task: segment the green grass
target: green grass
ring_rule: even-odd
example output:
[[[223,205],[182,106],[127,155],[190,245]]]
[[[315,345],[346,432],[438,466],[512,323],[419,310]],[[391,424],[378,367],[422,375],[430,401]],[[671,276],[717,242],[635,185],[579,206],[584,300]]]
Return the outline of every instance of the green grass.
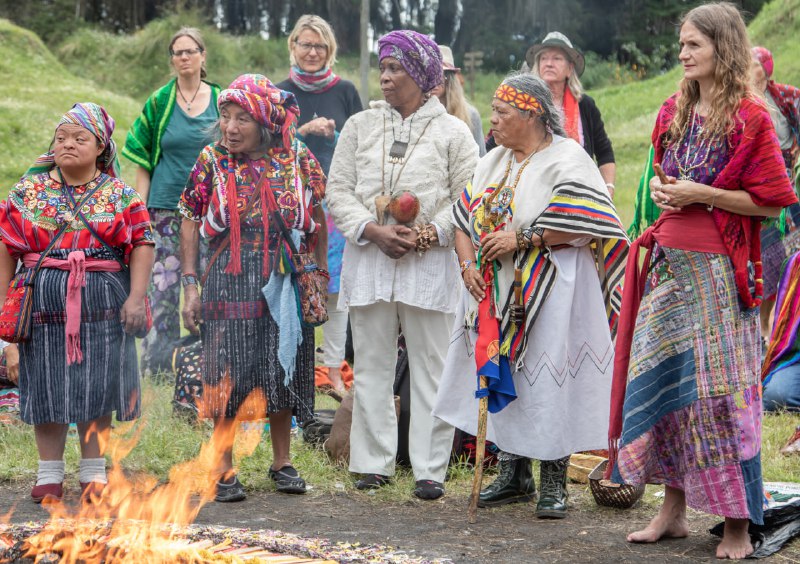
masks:
[[[210,439],[211,429],[208,423],[191,424],[181,417],[174,416],[170,402],[173,390],[171,385],[154,383],[148,379],[144,384],[143,418],[134,424],[116,425],[115,435],[129,437],[136,431],[141,432],[138,442],[122,464],[127,473],[151,476],[159,481],[166,481],[171,467],[197,456],[201,443]],[[392,484],[367,496],[354,489],[352,476],[344,466],[332,463],[324,452],[304,442],[298,433],[292,440],[293,462],[316,492],[333,494],[339,492],[368,497],[373,500],[400,502],[410,500],[415,480],[409,470],[401,468]],[[797,457],[784,457],[778,452],[800,422],[800,414],[782,413],[763,417],[762,464],[765,481],[800,482],[800,467]],[[15,481],[32,482],[36,473],[37,459],[32,427],[24,424],[0,426],[0,442],[3,446],[3,455],[0,459],[0,481]],[[270,491],[274,488],[266,473],[272,459],[269,434],[265,432],[252,455],[236,460],[243,483],[252,491]],[[472,469],[463,464],[451,465],[447,490],[452,495],[466,496],[470,492]],[[79,457],[77,437],[72,433],[68,439],[66,457],[68,474],[75,478]],[[334,408],[336,404],[331,398],[319,394],[316,408]],[[659,501],[651,495],[660,489],[652,487],[646,497],[651,502]],[[590,497],[582,496],[581,500],[591,501]]]

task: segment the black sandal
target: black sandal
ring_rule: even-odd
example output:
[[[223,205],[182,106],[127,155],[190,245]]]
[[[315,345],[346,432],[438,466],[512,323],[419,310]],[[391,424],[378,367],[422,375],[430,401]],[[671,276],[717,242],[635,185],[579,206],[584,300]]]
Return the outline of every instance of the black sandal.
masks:
[[[276,471],[269,468],[269,477],[275,482],[277,492],[290,494],[302,494],[306,493],[306,484],[297,471],[292,465],[287,465]]]
[[[365,474],[362,478],[355,482],[355,487],[359,490],[376,490],[390,483],[391,480],[389,476],[377,474]]]

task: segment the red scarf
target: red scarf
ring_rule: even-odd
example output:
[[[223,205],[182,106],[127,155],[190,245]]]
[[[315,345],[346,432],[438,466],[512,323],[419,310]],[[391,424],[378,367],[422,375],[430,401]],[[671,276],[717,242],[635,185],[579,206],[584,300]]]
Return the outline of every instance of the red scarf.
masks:
[[[565,86],[563,100],[564,125],[567,136],[584,146],[582,126],[580,116],[579,103],[567,85]]]
[[[628,278],[625,284],[616,345],[609,428],[609,462],[605,477],[610,476],[613,469],[623,428],[623,411],[629,364],[630,350],[637,315],[644,288],[644,279],[650,256],[648,251],[643,267],[640,271],[638,260],[640,248],[651,249],[655,239],[667,238],[662,242],[667,245],[676,239],[686,242],[680,248],[705,252],[725,251],[732,261],[738,293],[745,307],[749,309],[760,304],[763,290],[762,271],[760,257],[760,221],[758,217],[744,216],[714,208],[711,215],[722,241],[723,248],[705,248],[710,245],[717,247],[700,233],[692,232],[693,222],[677,220],[674,214],[663,216],[632,244],[626,270]],[[731,155],[730,159],[714,180],[712,187],[730,190],[746,190],[757,205],[768,207],[782,207],[798,202],[786,173],[776,134],[769,115],[763,104],[743,98],[736,116],[736,128],[728,139]],[[677,94],[662,104],[652,136],[655,153],[654,162],[661,162],[665,151],[664,138],[675,115]],[[755,270],[755,289],[752,294],[748,285],[748,262],[753,262]],[[702,230],[703,226],[698,221],[696,226]]]
[[[798,202],[787,175],[776,134],[769,114],[764,104],[750,99],[743,99],[735,117],[736,127],[727,140],[732,154],[728,162],[710,185],[721,190],[746,190],[757,205],[767,207],[783,207]],[[733,264],[737,289],[745,307],[750,308],[760,305],[763,294],[760,235],[761,218],[740,215],[715,208],[711,213]],[[652,136],[655,153],[654,162],[661,162],[665,151],[664,138],[675,115],[677,94],[662,104]],[[755,266],[755,288],[752,294],[748,286],[748,262]]]

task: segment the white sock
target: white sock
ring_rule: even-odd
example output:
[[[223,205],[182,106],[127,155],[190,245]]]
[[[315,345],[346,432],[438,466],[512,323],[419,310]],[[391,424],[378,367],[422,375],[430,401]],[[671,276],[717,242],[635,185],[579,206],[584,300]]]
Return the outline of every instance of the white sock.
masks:
[[[63,482],[65,474],[65,462],[62,460],[39,460],[36,485],[60,484]]]
[[[85,459],[86,458],[80,460],[79,474],[79,482],[84,483],[97,482],[105,484],[107,481],[105,465],[105,459],[102,457],[99,458]]]

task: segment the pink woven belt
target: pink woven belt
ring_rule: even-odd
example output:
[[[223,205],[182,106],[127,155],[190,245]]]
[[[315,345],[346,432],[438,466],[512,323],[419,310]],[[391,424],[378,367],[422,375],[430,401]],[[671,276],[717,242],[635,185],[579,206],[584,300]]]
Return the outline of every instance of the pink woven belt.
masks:
[[[81,363],[83,359],[80,343],[81,299],[81,288],[85,287],[85,271],[117,272],[123,268],[118,261],[87,258],[83,251],[71,251],[66,260],[47,257],[42,261],[42,268],[49,268],[69,271],[67,283],[66,305],[65,309],[66,315],[65,331],[67,359],[67,364]],[[41,255],[37,253],[28,253],[23,256],[23,264],[29,268],[35,267]]]

